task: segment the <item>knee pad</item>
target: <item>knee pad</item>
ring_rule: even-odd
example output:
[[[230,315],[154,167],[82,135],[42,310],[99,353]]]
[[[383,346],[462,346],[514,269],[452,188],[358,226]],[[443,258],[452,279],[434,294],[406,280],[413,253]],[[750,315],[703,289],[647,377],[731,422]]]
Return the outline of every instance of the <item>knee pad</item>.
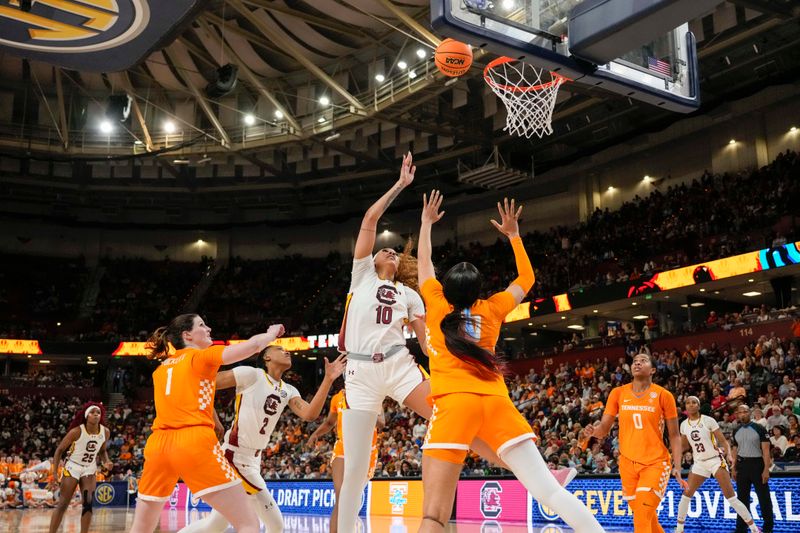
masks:
[[[82,510],[81,515],[88,513],[92,513],[94,495],[94,491],[90,492],[86,490],[83,491],[82,506]]]

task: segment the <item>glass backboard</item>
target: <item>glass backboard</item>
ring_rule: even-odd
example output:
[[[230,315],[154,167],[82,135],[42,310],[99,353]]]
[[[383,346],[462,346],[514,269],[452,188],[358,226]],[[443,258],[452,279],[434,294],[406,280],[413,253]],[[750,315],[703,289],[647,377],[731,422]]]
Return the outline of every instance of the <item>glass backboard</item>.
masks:
[[[593,0],[431,0],[432,25],[439,33],[498,54],[516,58],[571,78],[574,83],[602,88],[635,99],[678,112],[689,112],[699,108],[699,87],[695,39],[688,28],[688,21],[676,28],[635,47],[604,64],[598,64],[576,57],[570,47],[570,34],[571,17],[597,2]]]

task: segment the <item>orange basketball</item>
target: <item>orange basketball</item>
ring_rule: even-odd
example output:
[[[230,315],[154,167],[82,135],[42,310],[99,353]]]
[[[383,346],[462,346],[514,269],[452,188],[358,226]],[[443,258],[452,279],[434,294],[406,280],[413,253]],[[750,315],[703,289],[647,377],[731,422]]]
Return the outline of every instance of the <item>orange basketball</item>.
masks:
[[[440,72],[449,77],[459,77],[466,73],[469,69],[473,60],[473,56],[471,46],[467,44],[448,38],[440,43],[435,52],[435,63]]]

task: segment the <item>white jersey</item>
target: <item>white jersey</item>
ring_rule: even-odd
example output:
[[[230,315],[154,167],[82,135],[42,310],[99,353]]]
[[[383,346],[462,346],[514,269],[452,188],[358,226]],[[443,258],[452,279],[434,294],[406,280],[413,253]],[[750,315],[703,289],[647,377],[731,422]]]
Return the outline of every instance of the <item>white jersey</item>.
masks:
[[[380,279],[375,270],[372,257],[367,257],[354,260],[345,320],[339,340],[339,348],[343,351],[364,354],[385,353],[392,347],[398,345],[405,346],[406,342],[403,331],[403,326],[424,315],[424,305],[418,293],[399,282]]]
[[[69,450],[67,458],[70,462],[83,466],[89,466],[96,465],[97,455],[106,438],[106,428],[101,424],[98,434],[89,434],[84,424],[79,427],[81,432],[78,439],[74,441]]]
[[[680,424],[680,433],[686,436],[689,442],[693,456],[693,461],[696,462],[719,457],[721,455],[716,439],[713,434],[719,428],[719,424],[714,418],[704,415],[700,415],[700,419],[696,421],[692,422],[687,418]]]
[[[282,381],[275,381],[262,369],[243,366],[233,369],[236,382],[236,413],[232,427],[227,431],[224,438],[225,444],[237,448],[241,447],[260,451],[267,448],[272,434],[284,409],[292,398],[301,396],[296,388]]]

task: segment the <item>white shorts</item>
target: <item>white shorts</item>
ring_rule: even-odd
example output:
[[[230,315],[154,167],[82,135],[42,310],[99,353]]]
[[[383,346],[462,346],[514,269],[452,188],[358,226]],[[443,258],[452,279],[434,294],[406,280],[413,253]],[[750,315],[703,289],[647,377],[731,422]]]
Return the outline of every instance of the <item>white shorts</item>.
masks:
[[[64,465],[62,476],[71,477],[77,480],[81,479],[83,477],[92,476],[96,474],[97,470],[97,464],[85,465],[73,462],[74,461],[67,460]]]
[[[403,351],[381,362],[364,361],[348,359],[345,374],[345,385],[347,404],[349,409],[363,410],[378,413],[382,412],[382,403],[387,396],[402,404],[406,398],[416,387],[427,379],[426,375],[416,363],[413,357],[407,350]]]
[[[706,459],[693,462],[691,473],[707,478],[713,477],[720,468],[724,468],[727,469],[727,464],[720,455]]]
[[[222,449],[226,458],[231,464],[236,472],[242,479],[245,490],[249,494],[254,494],[267,489],[266,484],[261,472],[261,453],[259,450],[255,456],[255,450],[250,450],[250,453],[245,453],[242,448],[235,448],[228,445],[223,445]]]

